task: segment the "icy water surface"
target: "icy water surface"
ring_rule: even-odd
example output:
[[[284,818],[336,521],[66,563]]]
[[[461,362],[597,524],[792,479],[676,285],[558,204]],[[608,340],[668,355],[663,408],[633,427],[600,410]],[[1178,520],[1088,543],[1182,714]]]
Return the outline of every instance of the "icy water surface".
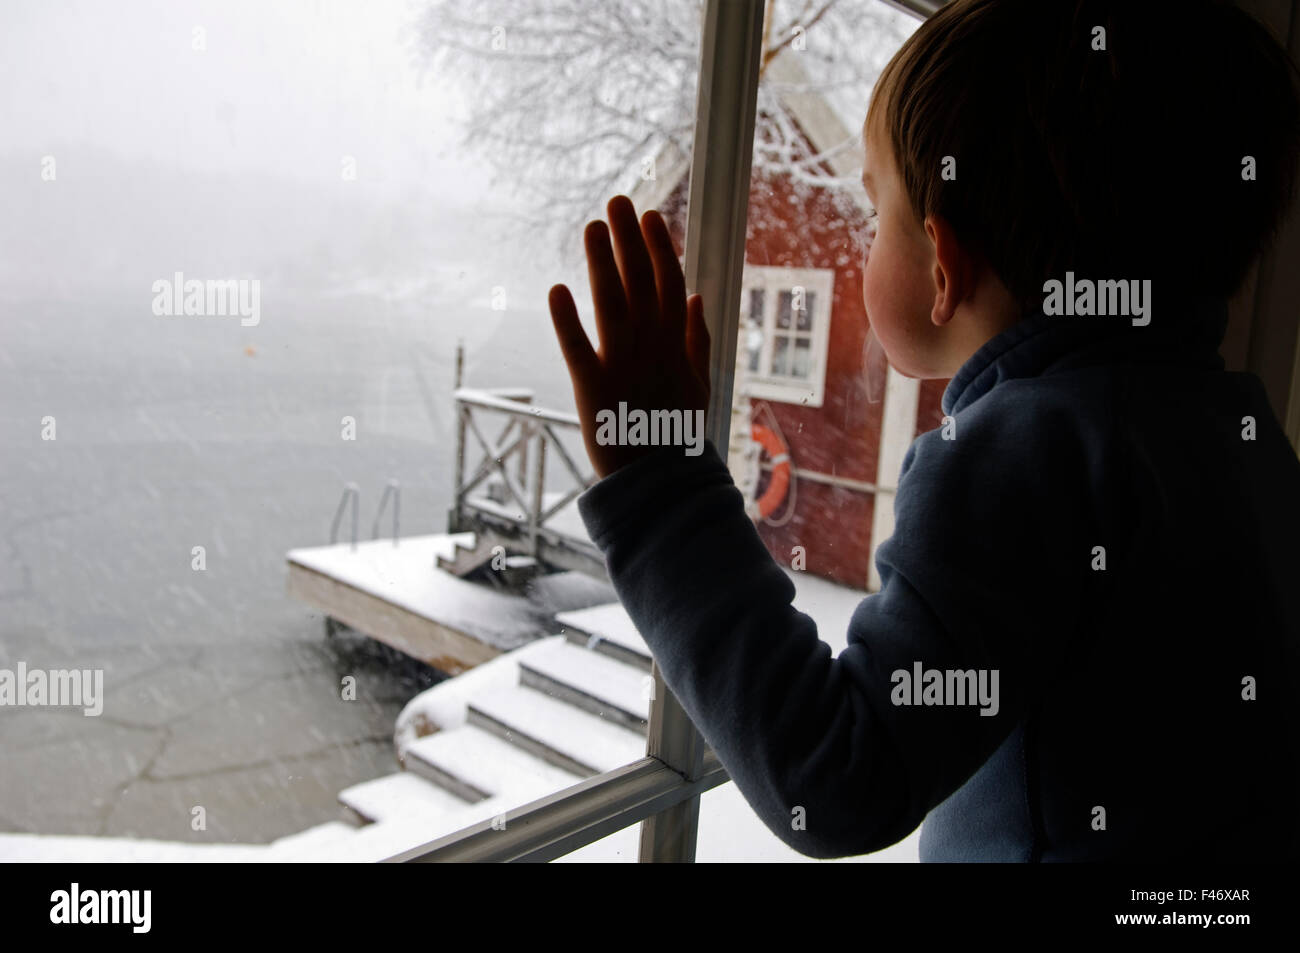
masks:
[[[452,388],[455,336],[467,337],[469,383],[485,386],[529,385],[552,406],[572,405],[545,314],[517,309],[502,315],[466,307],[453,316],[426,301],[289,293],[263,288],[261,323],[245,329],[237,318],[155,317],[147,293],[106,292],[88,300],[4,300],[0,317],[0,667],[104,669],[104,711],[94,718],[74,709],[0,708],[0,831],[151,837],[170,840],[263,842],[336,817],[339,789],[396,770],[391,731],[399,707],[438,677],[435,672],[355,635],[326,641],[322,616],[286,596],[284,555],[292,547],[327,543],[330,520],[345,480],[360,484],[363,535],[388,477],[402,481],[403,534],[443,531],[452,487]],[[357,701],[341,701],[340,681],[346,674],[357,677]],[[342,417],[357,420],[356,442],[340,439]],[[57,440],[40,439],[45,417],[54,417]],[[196,545],[206,549],[206,570],[191,568]],[[206,812],[206,831],[191,830],[196,806]]]
[[[322,619],[285,594],[287,550],[324,543],[344,482],[358,482],[365,534],[387,479],[400,479],[404,534],[444,531],[451,490],[453,369],[456,339],[466,340],[468,384],[536,387],[539,402],[571,408],[568,380],[545,311],[545,284],[582,276],[532,268],[545,249],[516,225],[508,229],[528,252],[510,251],[497,230],[518,204],[508,189],[489,187],[483,160],[460,147],[468,105],[423,68],[416,48],[418,7],[404,1],[276,3],[5,4],[0,9],[0,119],[6,134],[0,154],[0,669],[103,669],[104,713],[0,706],[0,831],[259,843],[338,816],[337,791],[396,769],[390,735],[400,706],[432,680],[432,673],[360,639],[327,644]],[[185,279],[259,281],[259,319],[155,315],[154,281]],[[340,700],[340,679],[357,677],[357,701]],[[356,419],[357,440],[341,440],[344,416]],[[192,811],[204,808],[208,830],[192,831]],[[204,547],[206,569],[192,569],[194,548]],[[41,440],[44,419],[52,418],[56,440]]]

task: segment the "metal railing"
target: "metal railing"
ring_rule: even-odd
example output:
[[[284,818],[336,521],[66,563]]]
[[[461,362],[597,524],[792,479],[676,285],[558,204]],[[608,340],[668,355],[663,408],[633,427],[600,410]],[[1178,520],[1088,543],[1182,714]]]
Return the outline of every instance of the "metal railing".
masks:
[[[330,533],[330,545],[336,544],[337,540],[339,525],[347,504],[351,501],[351,549],[356,550],[358,538],[358,522],[359,488],[355,482],[349,482],[345,484],[343,493],[332,521]]]
[[[374,519],[372,529],[372,539],[378,539],[381,518],[388,501],[391,496],[393,504],[392,535],[393,546],[398,546],[399,540],[400,482],[396,479],[390,479],[383,492]]]
[[[532,392],[521,389],[481,389],[460,387],[454,392],[457,426],[454,497],[448,525],[452,532],[475,531],[488,524],[496,533],[513,540],[519,550],[541,561],[603,577],[603,557],[588,538],[556,524],[555,517],[596,481],[594,474],[583,473],[561,438],[562,432],[581,434],[580,423],[576,415],[531,405]],[[559,459],[568,489],[547,493],[548,461]],[[483,456],[471,474],[467,472],[467,442],[472,438]],[[505,494],[504,500],[492,500],[483,485],[493,477]],[[505,417],[505,424],[494,439],[488,439],[489,417]]]
[[[359,535],[359,486],[354,482],[347,482],[345,486],[337,508],[331,523],[330,536],[330,544],[335,545],[338,540],[338,533],[343,515],[350,502],[351,516],[351,531],[350,548],[356,551]],[[389,479],[380,499],[379,505],[372,525],[372,539],[378,539],[381,519],[390,497],[393,505],[392,538],[394,547],[399,544],[400,482],[395,479]]]

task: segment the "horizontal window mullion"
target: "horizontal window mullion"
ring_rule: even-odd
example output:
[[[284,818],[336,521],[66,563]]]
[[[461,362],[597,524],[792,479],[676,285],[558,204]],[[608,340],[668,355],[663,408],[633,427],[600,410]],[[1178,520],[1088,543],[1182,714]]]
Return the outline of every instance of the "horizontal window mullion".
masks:
[[[702,777],[688,782],[657,758],[648,757],[566,788],[503,814],[506,824],[498,830],[491,818],[390,858],[389,862],[548,862],[725,783],[730,779],[713,751],[705,750]]]

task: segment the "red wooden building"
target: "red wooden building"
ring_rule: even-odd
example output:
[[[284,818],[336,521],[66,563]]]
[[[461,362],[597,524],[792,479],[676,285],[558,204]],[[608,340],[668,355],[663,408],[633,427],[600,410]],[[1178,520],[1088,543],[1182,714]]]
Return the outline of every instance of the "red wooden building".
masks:
[[[861,296],[862,253],[855,236],[867,227],[866,198],[755,171],[751,184],[736,389],[748,403],[749,418],[778,439],[790,456],[789,485],[775,488],[766,502],[779,504],[758,522],[760,534],[777,561],[856,588],[877,589],[874,548],[893,531],[892,499],[904,453],[916,435],[941,425],[940,401],[946,381],[912,381],[887,368],[880,354],[869,362],[866,348],[869,325]],[[688,161],[666,148],[631,195],[638,209],[658,208],[669,223],[680,248],[684,238]],[[813,156],[831,149],[854,136],[821,96],[797,92],[783,100]],[[763,497],[773,481],[771,454],[764,452],[760,469],[744,465],[743,415],[735,419],[728,464],[744,489],[743,476],[757,477],[755,497]],[[841,177],[861,174],[858,159],[833,157],[823,170]],[[768,66],[785,80],[797,77],[798,65],[785,52]]]

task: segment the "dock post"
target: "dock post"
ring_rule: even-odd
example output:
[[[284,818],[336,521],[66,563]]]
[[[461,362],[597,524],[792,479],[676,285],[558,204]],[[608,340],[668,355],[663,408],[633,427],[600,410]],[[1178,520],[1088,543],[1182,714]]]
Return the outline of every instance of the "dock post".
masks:
[[[448,515],[448,533],[460,533],[462,500],[464,489],[464,470],[466,425],[465,420],[466,408],[456,398],[453,402],[456,419],[456,441],[453,478],[454,482],[453,503]],[[457,392],[463,385],[464,351],[463,340],[457,340],[454,386]]]
[[[538,542],[541,516],[544,510],[544,499],[546,442],[545,433],[541,427],[533,427],[537,445],[533,477],[534,481],[532,505],[529,522],[530,547],[531,555],[536,559],[540,558]]]

